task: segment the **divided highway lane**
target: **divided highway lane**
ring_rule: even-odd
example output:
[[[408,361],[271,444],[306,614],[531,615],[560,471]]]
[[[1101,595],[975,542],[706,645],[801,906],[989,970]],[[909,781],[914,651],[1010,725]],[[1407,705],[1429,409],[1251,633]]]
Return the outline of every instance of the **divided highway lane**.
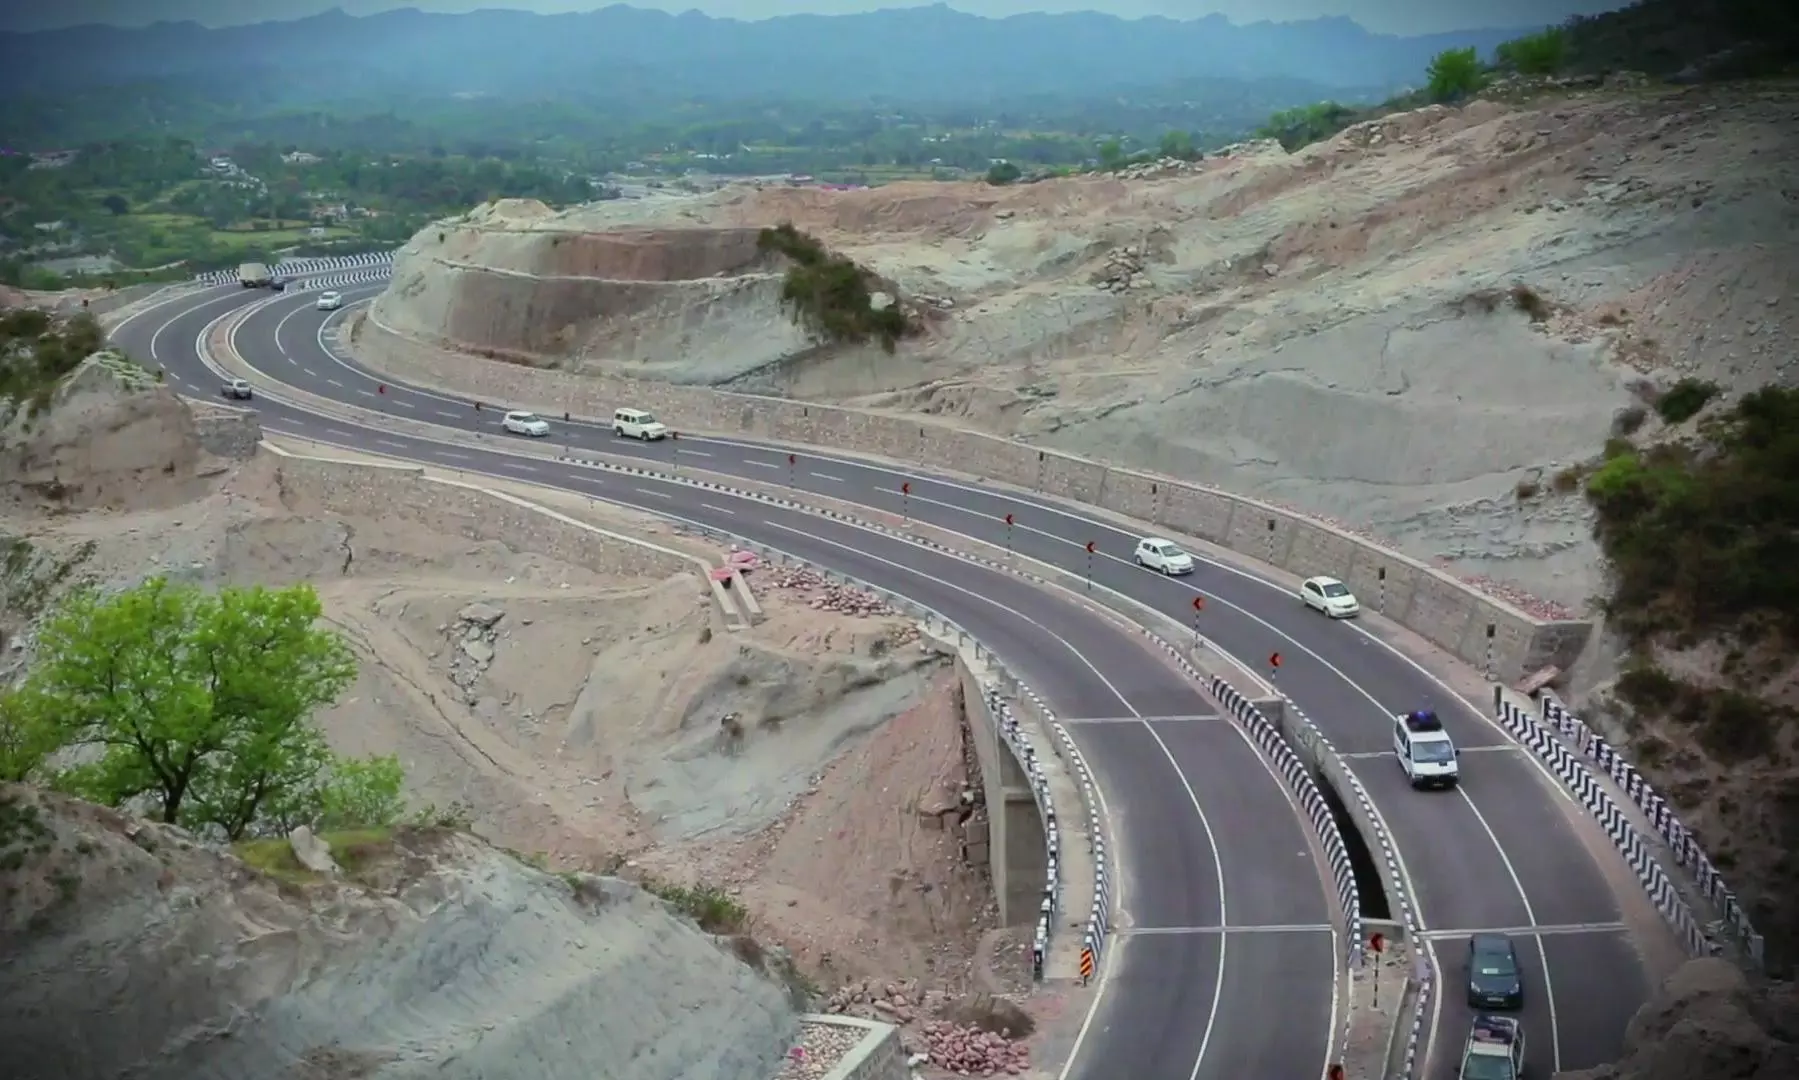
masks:
[[[1453,1077],[1470,1016],[1462,998],[1465,936],[1476,930],[1503,929],[1524,936],[1523,958],[1532,968],[1526,1018],[1532,1069],[1540,1074],[1590,1067],[1616,1058],[1628,1018],[1647,996],[1649,979],[1620,921],[1621,908],[1591,851],[1610,847],[1582,843],[1595,828],[1536,761],[1485,718],[1481,705],[1463,700],[1420,666],[1357,625],[1328,623],[1304,609],[1284,586],[1212,561],[1191,581],[1168,581],[1135,568],[1129,556],[1138,537],[1050,500],[963,483],[922,469],[901,471],[816,450],[779,447],[738,439],[692,437],[650,446],[614,438],[608,429],[578,422],[553,425],[552,440],[571,448],[686,462],[697,468],[800,489],[884,509],[999,544],[1078,574],[1088,565],[1084,543],[1099,544],[1092,580],[1186,622],[1196,589],[1208,597],[1203,629],[1221,648],[1251,661],[1280,651],[1282,690],[1345,752],[1401,851],[1414,902],[1448,992],[1439,996],[1431,1028],[1430,1076]],[[498,411],[524,403],[492,402],[479,414],[464,400],[392,383],[376,394],[377,378],[331,350],[322,334],[332,317],[276,305],[244,324],[239,349],[251,358],[286,352],[291,363],[265,372],[321,395],[468,431],[497,432]],[[1411,792],[1389,754],[1393,714],[1426,705],[1437,708],[1465,753],[1463,789],[1449,794]],[[1006,529],[1005,514],[1015,513],[1020,525]],[[680,416],[660,418],[679,430]]]
[[[352,426],[265,398],[254,403],[267,430],[455,469],[552,485],[745,536],[905,594],[945,614],[988,643],[1065,716],[1099,780],[1121,844],[1122,902],[1130,926],[1115,937],[1114,960],[1069,1075],[1098,1078],[1124,1075],[1178,1079],[1321,1075],[1339,1022],[1335,993],[1336,937],[1328,927],[1330,887],[1313,858],[1301,821],[1280,783],[1233,725],[1216,716],[1191,685],[1131,633],[1020,580],[872,532],[716,492]],[[114,340],[139,355],[154,341],[175,385],[201,395],[216,394],[216,379],[195,354],[195,343],[210,321],[259,297],[223,291],[194,297],[119,327]],[[261,369],[283,362],[274,326],[293,327],[311,297],[271,305],[268,338],[239,340]],[[284,328],[281,345],[291,353],[294,344]],[[301,357],[311,367],[325,358]]]

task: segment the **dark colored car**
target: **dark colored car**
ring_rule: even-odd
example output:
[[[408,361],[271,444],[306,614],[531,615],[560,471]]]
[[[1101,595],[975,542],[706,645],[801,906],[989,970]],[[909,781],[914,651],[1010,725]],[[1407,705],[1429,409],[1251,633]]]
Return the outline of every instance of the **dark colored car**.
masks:
[[[283,292],[291,280],[284,276],[275,276],[270,279],[268,287],[274,291]]]
[[[1522,979],[1514,943],[1509,937],[1495,934],[1477,934],[1470,938],[1468,950],[1468,1004],[1475,1009],[1520,1009],[1523,1005]]]

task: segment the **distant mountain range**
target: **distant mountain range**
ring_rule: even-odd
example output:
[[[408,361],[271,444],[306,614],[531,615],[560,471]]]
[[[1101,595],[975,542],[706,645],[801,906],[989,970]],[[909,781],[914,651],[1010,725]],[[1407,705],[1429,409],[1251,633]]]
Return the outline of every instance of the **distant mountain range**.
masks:
[[[496,9],[449,16],[408,9],[355,18],[338,10],[301,20],[209,29],[195,23],[165,23],[143,28],[91,26],[26,34],[0,33],[0,96],[41,98],[145,82],[279,85],[282,99],[298,102],[378,95],[492,95],[511,99],[568,96],[760,98],[976,102],[991,97],[1081,97],[1197,77],[1305,80],[1325,88],[1386,88],[1419,83],[1430,57],[1447,48],[1473,46],[1483,53],[1531,28],[1494,29],[1415,37],[1373,34],[1347,18],[1235,26],[1224,18],[1127,20],[1097,13],[1035,14],[990,20],[937,5],[840,16],[791,16],[751,22],[619,7],[555,16]]]

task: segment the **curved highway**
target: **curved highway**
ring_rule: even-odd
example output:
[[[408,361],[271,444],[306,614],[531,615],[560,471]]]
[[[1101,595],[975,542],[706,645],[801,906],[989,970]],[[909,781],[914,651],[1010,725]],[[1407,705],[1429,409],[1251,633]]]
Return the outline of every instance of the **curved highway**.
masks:
[[[1531,756],[1425,669],[1353,623],[1329,623],[1304,610],[1283,585],[1206,561],[1190,581],[1143,573],[1129,559],[1136,537],[1070,507],[898,465],[889,467],[800,447],[790,465],[788,447],[697,436],[647,446],[615,438],[602,426],[552,421],[552,440],[578,450],[682,460],[697,468],[899,511],[901,481],[912,484],[905,508],[914,519],[1013,548],[1023,555],[1084,574],[1088,540],[1099,545],[1092,580],[1185,622],[1194,590],[1205,590],[1207,636],[1238,657],[1283,653],[1282,690],[1336,745],[1363,784],[1403,858],[1402,872],[1440,977],[1426,1058],[1428,1078],[1454,1078],[1470,1015],[1464,1000],[1466,936],[1489,929],[1517,935],[1525,971],[1529,1071],[1542,1077],[1615,1059],[1627,1021],[1648,994],[1648,979],[1597,857],[1612,858],[1609,845],[1582,842],[1590,823]],[[1326,910],[1316,878],[1296,881],[1291,853],[1304,843],[1282,793],[1219,723],[1077,724],[1073,729],[1103,783],[1123,851],[1125,903],[1138,930],[1320,924]],[[1010,577],[806,516],[791,519],[763,503],[734,503],[676,485],[533,462],[530,477],[732,530],[919,598],[983,637],[1068,718],[1209,714],[1198,695],[1114,631]],[[1298,932],[1127,934],[1102,1007],[1081,1058],[1096,1076],[1299,1076],[1323,1061],[1330,1004],[1325,935]],[[483,404],[379,380],[333,350],[324,331],[340,314],[317,312],[304,291],[262,306],[239,327],[237,350],[269,379],[379,412],[491,437],[500,447],[499,411],[527,403]],[[217,383],[195,354],[196,337],[213,318],[268,295],[214,289],[140,316],[116,335],[128,350],[166,365],[179,385],[213,395]],[[268,430],[518,477],[516,459],[364,430],[265,400],[257,405]],[[1463,786],[1451,794],[1412,792],[1390,756],[1392,715],[1425,704],[1436,706],[1463,751]],[[990,602],[939,587],[933,581],[956,582]],[[378,283],[347,293],[352,302],[380,291]],[[1038,619],[1037,630],[991,601]],[[482,457],[479,467],[447,456]]]
[[[1330,925],[1334,892],[1284,786],[1234,724],[1216,715],[1190,682],[1135,634],[1020,579],[869,531],[713,491],[352,426],[264,398],[253,403],[266,430],[473,472],[560,487],[732,532],[907,595],[951,618],[989,645],[1068,721],[1104,792],[1119,840],[1121,911],[1101,989],[1065,1076],[1238,1080],[1244,1076],[1313,1077],[1323,1075],[1340,1021],[1336,973],[1342,946]],[[115,330],[114,340],[134,356],[164,365],[178,389],[216,398],[218,381],[198,358],[196,343],[210,322],[267,295],[214,288],[135,317]],[[280,300],[253,317],[252,335],[239,340],[259,367],[291,361],[295,384],[306,378],[300,367],[324,371],[311,295]],[[362,403],[338,372],[316,380],[336,396]]]

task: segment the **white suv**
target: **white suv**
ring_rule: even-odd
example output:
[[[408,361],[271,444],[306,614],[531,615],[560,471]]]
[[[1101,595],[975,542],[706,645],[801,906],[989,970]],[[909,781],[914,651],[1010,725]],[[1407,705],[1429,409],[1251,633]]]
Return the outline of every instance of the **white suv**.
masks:
[[[646,441],[662,439],[668,434],[668,429],[650,413],[642,410],[625,408],[615,410],[614,421],[615,436],[635,438]]]
[[[321,311],[333,311],[341,308],[343,301],[341,293],[334,291],[326,291],[321,293],[317,299],[316,308]]]
[[[502,420],[503,429],[511,433],[534,437],[546,436],[549,432],[549,424],[533,413],[525,411],[510,411],[505,414]]]
[[[1414,788],[1437,787],[1455,787],[1459,781],[1459,752],[1434,711],[1420,710],[1396,716],[1393,731],[1394,751],[1403,771]]]
[[[1135,561],[1141,567],[1167,574],[1188,574],[1194,570],[1194,561],[1190,555],[1173,543],[1163,539],[1150,537],[1142,539],[1136,548]]]

